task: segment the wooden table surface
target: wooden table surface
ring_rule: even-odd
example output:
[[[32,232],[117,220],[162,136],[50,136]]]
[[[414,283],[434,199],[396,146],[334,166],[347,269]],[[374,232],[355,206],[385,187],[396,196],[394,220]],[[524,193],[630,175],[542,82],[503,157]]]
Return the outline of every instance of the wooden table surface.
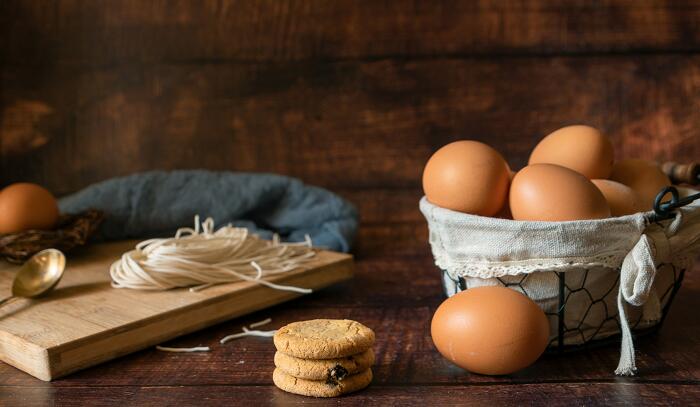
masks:
[[[547,354],[529,368],[509,376],[493,377],[471,374],[452,365],[437,352],[431,341],[429,327],[433,312],[444,298],[438,274],[424,240],[420,238],[410,247],[403,246],[399,253],[389,248],[391,241],[386,238],[387,249],[358,257],[355,279],[297,300],[176,339],[165,345],[180,347],[212,346],[211,353],[175,354],[148,349],[49,383],[40,381],[7,365],[0,364],[0,405],[111,405],[168,404],[189,405],[346,404],[406,405],[511,404],[515,401],[526,404],[571,405],[636,405],[656,403],[686,405],[690,400],[700,401],[700,319],[694,310],[700,309],[700,268],[689,272],[661,331],[636,341],[639,376],[621,379],[613,374],[619,355],[617,345],[560,356]],[[245,338],[220,345],[217,339],[240,330],[242,325],[272,317],[271,329],[293,321],[315,318],[348,318],[360,321],[375,330],[377,337],[375,348],[377,358],[372,385],[364,391],[335,400],[314,399],[285,393],[272,385],[274,346],[270,338]],[[425,231],[417,227],[419,236]]]
[[[433,349],[428,328],[433,311],[443,299],[440,278],[429,253],[426,223],[417,209],[422,167],[434,149],[458,138],[486,141],[503,153],[515,170],[522,167],[537,140],[563,125],[587,122],[612,137],[617,156],[688,162],[700,159],[700,1],[612,0],[601,2],[558,0],[409,1],[343,0],[177,0],[169,1],[5,0],[0,2],[0,186],[19,181],[39,182],[60,196],[107,178],[146,170],[192,168],[281,173],[332,190],[356,204],[363,220],[355,244],[357,275],[352,282],[172,341],[173,346],[212,345],[208,354],[170,354],[149,349],[47,384],[0,363],[0,405],[267,404],[336,404],[282,393],[271,385],[273,347],[269,339],[249,338],[219,346],[217,340],[250,322],[272,317],[274,328],[295,320],[322,317],[353,318],[377,331],[375,379],[370,389],[339,400],[343,404],[445,405],[452,404],[689,404],[700,399],[700,269],[690,270],[660,333],[637,341],[639,377],[619,379],[613,375],[619,349],[614,346],[563,356],[545,356],[533,366],[508,378],[472,375],[450,365]]]

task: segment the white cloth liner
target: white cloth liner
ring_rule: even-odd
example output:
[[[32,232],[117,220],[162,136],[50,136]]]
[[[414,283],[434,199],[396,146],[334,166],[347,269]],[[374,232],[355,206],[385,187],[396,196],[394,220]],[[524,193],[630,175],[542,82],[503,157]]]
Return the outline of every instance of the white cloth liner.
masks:
[[[635,306],[643,306],[646,320],[656,324],[662,315],[658,295],[653,288],[659,263],[674,264],[684,267],[695,258],[700,248],[700,199],[677,210],[675,219],[654,223],[649,222],[650,212],[606,219],[563,222],[542,222],[516,221],[465,214],[436,206],[423,197],[420,202],[420,208],[428,222],[430,233],[429,238],[436,265],[445,271],[455,281],[462,277],[472,282],[488,284],[496,278],[548,271],[573,272],[585,269],[606,270],[610,273],[620,272],[620,282],[617,303],[622,334],[621,359],[615,374],[632,375],[636,370],[632,338],[626,312],[625,302]],[[559,289],[552,280],[540,279],[539,290],[543,292]],[[552,298],[530,296],[542,307]],[[683,197],[698,191],[678,188]]]

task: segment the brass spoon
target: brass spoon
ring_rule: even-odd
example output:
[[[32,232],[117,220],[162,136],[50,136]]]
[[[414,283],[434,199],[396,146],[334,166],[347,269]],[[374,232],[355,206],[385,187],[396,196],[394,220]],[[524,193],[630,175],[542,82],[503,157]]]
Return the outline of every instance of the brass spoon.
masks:
[[[59,282],[64,272],[66,261],[64,254],[60,251],[56,249],[47,249],[37,253],[21,266],[14,279],[12,289],[12,295],[0,300],[0,305],[14,298],[20,297],[29,298],[38,297],[52,290]]]

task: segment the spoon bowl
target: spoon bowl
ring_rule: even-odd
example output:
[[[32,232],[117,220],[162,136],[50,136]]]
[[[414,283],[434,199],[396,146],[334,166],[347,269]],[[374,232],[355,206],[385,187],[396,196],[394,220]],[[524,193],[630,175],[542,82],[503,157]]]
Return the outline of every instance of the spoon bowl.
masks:
[[[15,277],[12,288],[12,296],[30,298],[38,297],[50,291],[57,285],[61,278],[65,269],[66,259],[63,253],[56,249],[46,249],[36,254],[21,266]]]

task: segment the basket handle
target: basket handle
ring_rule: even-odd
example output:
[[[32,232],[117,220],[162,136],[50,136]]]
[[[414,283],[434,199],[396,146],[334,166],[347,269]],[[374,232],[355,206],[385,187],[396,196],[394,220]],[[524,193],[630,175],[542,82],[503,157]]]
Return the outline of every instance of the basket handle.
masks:
[[[673,218],[675,214],[674,210],[687,205],[699,199],[700,199],[700,193],[698,193],[681,198],[678,190],[673,185],[662,189],[656,197],[653,205],[654,213],[650,219],[653,222]],[[671,201],[663,201],[667,194],[671,194]]]
[[[700,184],[700,163],[681,164],[669,161],[665,163],[661,166],[662,171],[669,177],[673,184],[685,184],[696,185]]]

